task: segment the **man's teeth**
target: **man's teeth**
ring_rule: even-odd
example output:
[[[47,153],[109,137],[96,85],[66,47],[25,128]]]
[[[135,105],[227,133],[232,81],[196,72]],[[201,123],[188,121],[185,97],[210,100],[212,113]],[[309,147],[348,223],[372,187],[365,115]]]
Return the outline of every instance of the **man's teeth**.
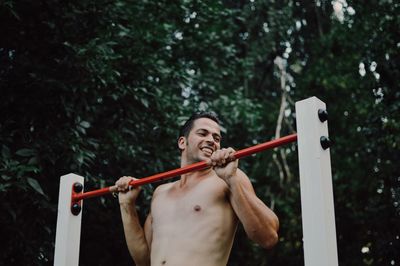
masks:
[[[211,153],[214,151],[210,148],[203,148],[202,150],[207,152]]]

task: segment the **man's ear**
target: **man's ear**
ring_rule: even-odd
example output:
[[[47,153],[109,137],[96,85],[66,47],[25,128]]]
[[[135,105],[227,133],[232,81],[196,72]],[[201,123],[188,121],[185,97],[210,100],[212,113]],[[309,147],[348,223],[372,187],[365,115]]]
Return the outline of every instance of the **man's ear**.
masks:
[[[180,138],[179,136],[178,142],[178,146],[181,151],[183,151],[186,147],[186,137],[182,136]]]

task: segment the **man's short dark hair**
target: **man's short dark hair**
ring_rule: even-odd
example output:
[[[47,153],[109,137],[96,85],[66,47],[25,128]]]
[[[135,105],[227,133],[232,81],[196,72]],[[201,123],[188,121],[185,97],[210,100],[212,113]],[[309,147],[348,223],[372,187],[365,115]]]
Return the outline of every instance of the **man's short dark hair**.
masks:
[[[204,112],[197,112],[192,115],[184,124],[180,129],[179,133],[179,137],[183,136],[187,138],[190,132],[193,127],[194,122],[198,119],[202,118],[206,118],[210,119],[214,121],[218,124],[220,124],[220,121],[216,113],[212,112],[206,112],[202,111]]]

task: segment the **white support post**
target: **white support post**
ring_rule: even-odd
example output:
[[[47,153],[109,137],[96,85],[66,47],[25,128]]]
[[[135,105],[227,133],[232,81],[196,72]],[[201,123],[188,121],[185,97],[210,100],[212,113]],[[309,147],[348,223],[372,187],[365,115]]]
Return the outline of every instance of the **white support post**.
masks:
[[[60,183],[57,224],[56,233],[54,265],[57,266],[77,266],[79,262],[80,234],[81,230],[81,226],[82,210],[76,215],[72,214],[71,209],[71,196],[73,192],[73,187],[74,183],[81,183],[83,189],[84,178],[75,174],[68,174],[60,177]]]
[[[337,266],[338,262],[336,236],[334,207],[331,168],[329,148],[324,149],[321,145],[321,137],[328,137],[328,128],[327,121],[320,121],[318,113],[319,109],[326,110],[326,104],[316,97],[312,97],[301,101],[296,102],[296,117],[298,141],[298,148],[301,196],[302,222],[305,266]]]

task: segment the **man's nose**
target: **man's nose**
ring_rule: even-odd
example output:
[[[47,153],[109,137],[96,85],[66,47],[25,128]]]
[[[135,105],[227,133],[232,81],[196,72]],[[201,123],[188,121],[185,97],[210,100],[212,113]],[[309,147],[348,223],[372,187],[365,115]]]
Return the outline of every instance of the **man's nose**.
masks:
[[[206,137],[206,141],[210,144],[214,145],[215,141],[212,135],[207,135]]]

